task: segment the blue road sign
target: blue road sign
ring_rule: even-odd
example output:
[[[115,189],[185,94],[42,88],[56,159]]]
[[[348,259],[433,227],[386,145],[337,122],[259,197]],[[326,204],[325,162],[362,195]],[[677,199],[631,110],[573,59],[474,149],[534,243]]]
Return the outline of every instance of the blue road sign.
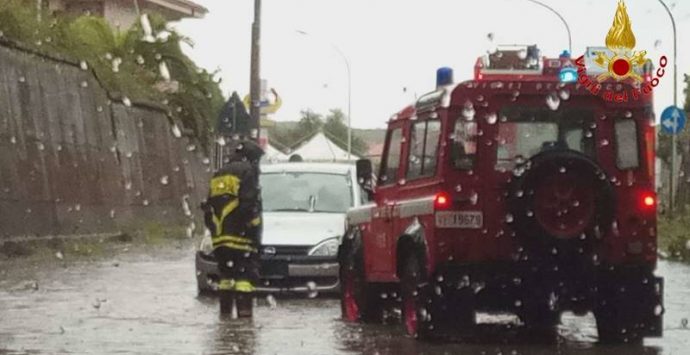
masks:
[[[686,122],[686,116],[685,112],[681,109],[677,107],[673,106],[669,106],[662,112],[661,117],[661,126],[664,133],[673,135],[678,133],[683,130]]]

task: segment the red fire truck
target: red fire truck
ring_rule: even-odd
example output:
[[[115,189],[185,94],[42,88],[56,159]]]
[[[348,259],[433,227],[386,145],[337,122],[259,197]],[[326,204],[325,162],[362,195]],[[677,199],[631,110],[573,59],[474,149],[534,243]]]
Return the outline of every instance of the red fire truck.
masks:
[[[601,342],[637,342],[647,336],[661,336],[663,280],[654,275],[657,260],[656,199],[654,184],[655,128],[651,94],[624,102],[607,101],[579,83],[574,61],[567,53],[556,59],[541,58],[535,45],[520,49],[501,50],[477,61],[474,79],[453,85],[451,69],[438,70],[438,88],[390,118],[378,177],[372,182],[372,163],[364,159],[357,163],[359,183],[369,192],[371,203],[348,211],[347,228],[339,249],[342,288],[341,302],[343,318],[352,321],[378,321],[387,302],[398,300],[402,313],[402,324],[409,335],[427,339],[447,331],[459,333],[476,328],[476,312],[504,312],[516,314],[530,333],[553,336],[562,311],[568,310],[580,315],[593,311]],[[602,91],[635,90],[640,84],[610,81],[602,83]],[[647,66],[640,76],[649,81],[651,69]],[[593,81],[596,72],[585,73]]]

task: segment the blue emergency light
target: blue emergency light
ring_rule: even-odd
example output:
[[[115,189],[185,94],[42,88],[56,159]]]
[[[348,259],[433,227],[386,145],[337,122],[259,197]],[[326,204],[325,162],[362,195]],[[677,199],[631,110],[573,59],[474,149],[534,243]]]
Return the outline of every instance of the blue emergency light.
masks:
[[[449,85],[453,83],[453,72],[452,68],[446,67],[442,67],[438,69],[437,68],[436,79],[436,84],[437,88],[442,86]]]
[[[568,83],[576,82],[578,78],[578,74],[577,69],[576,69],[572,67],[565,67],[560,70],[559,74],[559,78],[561,82]]]

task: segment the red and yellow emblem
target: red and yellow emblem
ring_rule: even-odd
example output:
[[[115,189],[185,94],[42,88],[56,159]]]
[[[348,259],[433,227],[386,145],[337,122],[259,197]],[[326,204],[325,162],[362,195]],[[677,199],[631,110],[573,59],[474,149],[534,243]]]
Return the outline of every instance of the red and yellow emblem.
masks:
[[[641,68],[645,62],[646,51],[634,51],[636,41],[635,36],[632,30],[630,21],[625,4],[623,0],[619,0],[616,12],[612,26],[606,37],[606,46],[613,54],[612,58],[603,52],[597,52],[597,56],[594,61],[598,65],[608,71],[597,76],[597,81],[602,82],[611,77],[619,82],[630,78],[635,81],[640,82],[644,81],[635,71],[636,68]]]

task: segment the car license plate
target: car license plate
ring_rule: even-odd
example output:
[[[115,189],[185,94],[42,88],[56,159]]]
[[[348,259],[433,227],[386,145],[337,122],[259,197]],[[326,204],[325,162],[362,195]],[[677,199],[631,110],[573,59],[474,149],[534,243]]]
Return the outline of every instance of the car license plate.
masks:
[[[435,214],[436,227],[441,228],[454,228],[477,229],[481,228],[483,224],[483,214],[479,211],[440,211]]]
[[[284,262],[280,261],[262,261],[260,268],[260,274],[262,278],[270,279],[273,278],[284,278],[288,276],[288,264]]]

